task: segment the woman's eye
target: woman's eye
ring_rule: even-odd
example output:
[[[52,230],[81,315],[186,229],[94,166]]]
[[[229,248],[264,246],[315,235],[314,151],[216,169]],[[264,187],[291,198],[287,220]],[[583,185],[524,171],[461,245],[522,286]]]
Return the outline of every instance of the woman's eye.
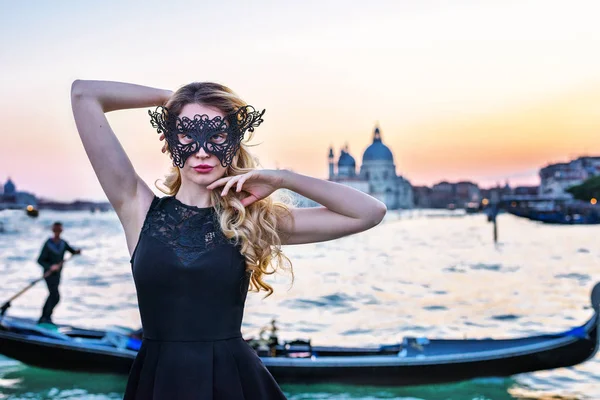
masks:
[[[178,135],[180,143],[185,144],[191,143],[194,140],[190,135],[181,133],[181,134]]]
[[[225,142],[227,138],[227,133],[217,133],[219,134],[212,135],[209,141],[215,144],[221,144]]]

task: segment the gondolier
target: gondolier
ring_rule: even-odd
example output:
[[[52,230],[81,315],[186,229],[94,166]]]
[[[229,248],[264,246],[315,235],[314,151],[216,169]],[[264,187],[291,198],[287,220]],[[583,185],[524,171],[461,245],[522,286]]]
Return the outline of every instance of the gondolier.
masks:
[[[45,277],[49,292],[49,295],[43,307],[42,314],[38,322],[39,323],[53,324],[51,317],[53,311],[60,299],[60,296],[58,288],[60,283],[61,270],[65,252],[68,251],[72,254],[80,254],[81,250],[72,248],[67,242],[60,237],[63,230],[61,222],[55,222],[52,226],[52,231],[54,235],[45,242],[38,258],[38,262],[43,268],[45,273],[49,271],[53,271],[49,276]]]

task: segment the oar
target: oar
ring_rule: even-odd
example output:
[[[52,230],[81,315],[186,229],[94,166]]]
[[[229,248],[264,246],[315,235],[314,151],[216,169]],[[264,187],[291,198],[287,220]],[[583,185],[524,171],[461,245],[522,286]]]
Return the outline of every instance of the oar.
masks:
[[[19,297],[26,292],[38,282],[48,277],[57,271],[48,270],[42,277],[37,279],[30,282],[30,284],[14,295],[3,304],[0,308],[0,319],[3,317],[10,306],[12,301]],[[59,263],[61,269],[65,262],[71,259],[72,255]]]

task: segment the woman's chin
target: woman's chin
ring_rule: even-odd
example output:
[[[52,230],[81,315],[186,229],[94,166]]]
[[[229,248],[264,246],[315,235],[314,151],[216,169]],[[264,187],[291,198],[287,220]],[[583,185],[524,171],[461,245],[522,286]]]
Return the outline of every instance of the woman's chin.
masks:
[[[203,186],[207,186],[217,180],[217,178],[210,175],[204,175],[206,176],[195,177],[192,181],[196,184]]]
[[[206,186],[212,183],[218,179],[220,179],[219,178],[218,174],[213,173],[203,174],[197,173],[193,173],[195,174],[190,174],[191,176],[188,175],[189,180],[195,184],[201,185],[202,186]]]

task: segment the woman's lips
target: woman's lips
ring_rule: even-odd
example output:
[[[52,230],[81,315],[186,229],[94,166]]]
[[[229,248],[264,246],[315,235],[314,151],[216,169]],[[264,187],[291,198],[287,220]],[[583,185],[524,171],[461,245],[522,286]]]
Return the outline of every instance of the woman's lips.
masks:
[[[192,168],[199,173],[208,173],[212,171],[214,167],[213,166],[205,165],[200,165]]]

